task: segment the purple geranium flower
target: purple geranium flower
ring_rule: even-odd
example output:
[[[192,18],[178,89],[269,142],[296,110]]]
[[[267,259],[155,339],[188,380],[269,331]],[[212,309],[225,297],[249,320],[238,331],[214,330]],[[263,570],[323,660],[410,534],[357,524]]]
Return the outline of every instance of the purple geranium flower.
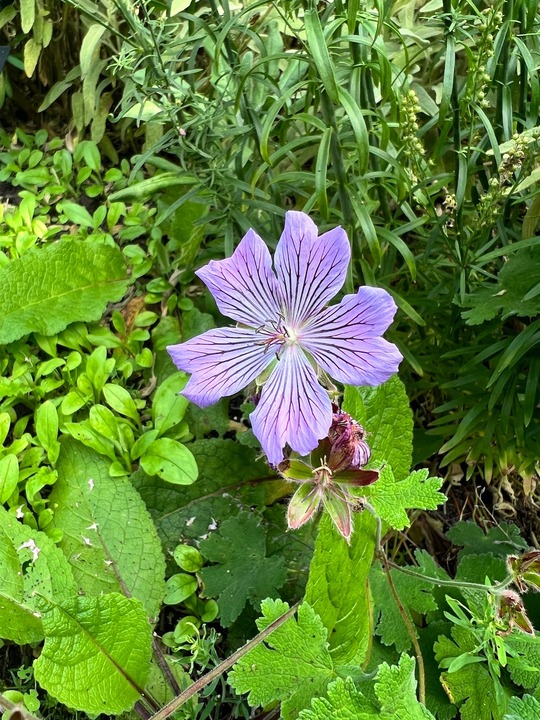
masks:
[[[284,229],[274,256],[274,273],[270,254],[263,240],[252,230],[248,231],[230,258],[212,262],[196,272],[213,294],[220,312],[238,322],[237,327],[213,329],[184,343],[166,348],[178,368],[192,374],[182,394],[202,408],[212,404],[222,397],[235,394],[265,373],[260,400],[250,418],[253,430],[271,464],[277,465],[283,458],[285,444],[302,456],[311,452],[328,433],[332,420],[332,404],[328,393],[319,382],[320,368],[342,384],[378,386],[395,373],[402,358],[396,347],[381,337],[392,321],[396,307],[390,295],[380,288],[361,287],[355,295],[346,295],[338,305],[326,306],[344,284],[350,256],[350,247],[345,231],[338,227],[318,237],[317,228],[311,219],[303,212],[287,212]]]

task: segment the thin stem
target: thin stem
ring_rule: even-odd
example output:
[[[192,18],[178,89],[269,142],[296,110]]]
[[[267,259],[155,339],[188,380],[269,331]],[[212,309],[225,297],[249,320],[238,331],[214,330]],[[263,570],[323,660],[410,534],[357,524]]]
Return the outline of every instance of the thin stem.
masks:
[[[439,578],[430,577],[410,569],[400,566],[392,561],[388,560],[388,563],[391,568],[397,570],[402,573],[409,575],[435,585],[440,586],[454,587],[458,589],[466,588],[470,589],[479,590],[493,594],[497,594],[512,584],[514,580],[513,576],[509,576],[502,581],[490,586],[458,580],[447,580]]]
[[[389,586],[414,648],[418,666],[418,685],[419,701],[425,705],[425,669],[422,652],[416,636],[416,633],[407,612],[400,599],[391,576],[390,563],[381,544],[382,523],[373,506],[364,500],[363,503],[364,508],[374,517],[377,522],[375,544],[375,554],[381,558],[383,569],[388,580]]]
[[[167,661],[159,641],[157,637],[153,637],[153,649],[154,657],[161,671],[163,678],[169,685],[172,691],[175,695],[180,694],[182,690]]]
[[[242,657],[264,640],[275,630],[292,617],[301,603],[297,603],[284,614],[278,618],[254,638],[209,672],[200,678],[163,708],[158,712],[152,716],[151,720],[164,720],[168,717],[192,697],[199,692],[207,685],[222,674],[238,661]],[[33,718],[30,720],[37,720]]]
[[[403,620],[413,645],[418,665],[418,693],[420,703],[425,704],[425,669],[423,657],[416,633],[408,614],[400,599],[395,587],[391,574],[390,563],[384,550],[380,549],[380,556],[382,561],[383,569],[386,575],[390,589]]]

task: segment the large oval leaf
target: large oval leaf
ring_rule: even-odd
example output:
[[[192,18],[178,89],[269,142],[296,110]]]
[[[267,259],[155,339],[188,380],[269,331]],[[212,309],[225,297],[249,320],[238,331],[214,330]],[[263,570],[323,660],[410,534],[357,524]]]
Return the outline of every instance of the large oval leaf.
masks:
[[[116,592],[99,597],[75,597],[60,603],[44,598],[39,602],[46,639],[41,655],[34,664],[35,680],[53,696],[70,707],[94,714],[116,714],[131,709],[140,696],[149,672],[151,655],[152,629],[139,600],[126,598]]]
[[[50,505],[54,510],[54,517],[47,529],[59,529],[64,532],[60,546],[71,564],[75,579],[82,591],[89,594],[119,592],[136,597],[142,602],[150,619],[158,615],[165,589],[164,579],[165,563],[160,542],[151,519],[142,500],[127,478],[110,478],[107,461],[95,452],[71,439],[63,438],[57,467],[58,479],[49,499]]]
[[[49,335],[59,332],[72,322],[100,320],[108,302],[120,301],[126,290],[128,282],[125,263],[122,253],[118,248],[101,245],[88,241],[84,242],[66,239],[45,247],[33,248],[21,257],[12,261],[0,270],[0,305],[2,309],[0,320],[0,344],[7,344],[31,332]]]

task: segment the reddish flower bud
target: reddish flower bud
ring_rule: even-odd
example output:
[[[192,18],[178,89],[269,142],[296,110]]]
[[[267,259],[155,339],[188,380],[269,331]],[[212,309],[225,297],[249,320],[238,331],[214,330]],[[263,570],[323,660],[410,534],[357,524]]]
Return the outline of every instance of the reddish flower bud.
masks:
[[[540,551],[535,550],[527,552],[520,556],[508,556],[507,563],[510,571],[513,575],[515,584],[521,592],[526,592],[529,588],[540,592]]]
[[[511,590],[506,590],[499,595],[499,608],[498,610],[499,618],[506,621],[509,630],[500,634],[508,634],[516,627],[523,632],[535,636],[534,628],[527,616],[525,610],[522,600],[519,594]]]
[[[339,472],[353,467],[358,468],[366,465],[370,457],[370,450],[365,438],[364,428],[345,412],[341,411],[333,414],[333,421],[329,433],[330,450],[327,462],[334,472]]]

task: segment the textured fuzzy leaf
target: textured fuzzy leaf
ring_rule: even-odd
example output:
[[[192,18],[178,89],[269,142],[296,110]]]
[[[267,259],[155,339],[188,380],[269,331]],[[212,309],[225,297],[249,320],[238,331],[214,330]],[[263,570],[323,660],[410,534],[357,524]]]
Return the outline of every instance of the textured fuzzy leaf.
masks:
[[[321,618],[328,633],[331,653],[335,664],[346,664],[354,660],[358,664],[364,659],[372,634],[372,610],[370,593],[368,587],[368,576],[374,556],[376,528],[375,520],[371,514],[365,512],[355,518],[355,527],[349,544],[338,534],[329,518],[325,515],[321,520],[313,558],[310,568],[305,600]]]
[[[375,565],[372,570],[370,576],[370,582],[376,611],[379,618],[376,628],[376,633],[381,637],[381,641],[386,645],[394,645],[398,651],[408,650],[411,646],[411,640],[400,612],[390,590],[388,580],[380,565]],[[437,603],[433,595],[433,585],[422,579],[423,568],[408,567],[407,570],[413,570],[417,573],[417,577],[401,573],[397,570],[392,570],[391,574],[396,591],[410,618],[412,621],[411,611],[424,615],[437,609]],[[429,572],[430,576],[436,574],[443,579],[448,579],[446,573],[439,568],[437,573]],[[424,555],[417,552],[416,557],[422,563]]]
[[[505,557],[497,556],[486,553],[481,555],[467,554],[460,558],[455,577],[457,581],[473,582],[483,584],[487,576],[493,582],[498,582],[503,580],[507,577],[508,571]]]
[[[328,687],[328,697],[314,699],[310,710],[303,710],[299,716],[300,720],[368,720],[375,718],[382,720],[435,720],[433,715],[416,698],[415,660],[403,654],[397,666],[389,666],[386,662],[380,665],[375,684],[375,694],[379,702],[379,708],[377,708],[355,688],[354,684],[350,678],[337,680]]]
[[[520,632],[515,632],[505,640],[505,645],[512,650],[512,656],[508,656],[508,669],[514,683],[528,689],[537,688],[540,683],[540,636],[532,637]]]
[[[199,575],[204,584],[206,597],[218,597],[221,624],[228,628],[237,618],[248,600],[256,607],[261,599],[277,595],[277,590],[284,584],[287,574],[285,564],[281,554],[266,558],[266,531],[253,515],[242,513],[238,517],[229,519],[222,524],[219,532],[215,532],[199,544],[200,552],[209,560],[218,564],[200,569]]]
[[[540,702],[531,695],[526,695],[522,698],[514,697],[510,698],[508,713],[504,715],[504,720],[538,720],[540,717]]]
[[[117,714],[132,708],[139,697],[149,672],[151,655],[152,630],[143,607],[138,600],[125,598],[117,592],[97,597],[75,597],[62,603],[44,599],[40,603],[46,639],[40,656],[34,664],[34,675],[39,684],[53,696],[69,707],[93,714]]]
[[[382,664],[379,669],[375,686],[375,691],[381,706],[380,716],[381,720],[435,720],[433,715],[429,712],[425,706],[418,702],[416,695],[417,682],[415,676],[415,660],[407,655],[403,655],[397,666],[390,666],[386,663]]]
[[[339,678],[328,686],[328,698],[316,698],[312,700],[311,709],[302,710],[299,715],[300,720],[338,720],[371,720],[380,717],[378,709],[360,693],[355,688],[354,683],[349,677],[345,680]]]
[[[508,698],[498,680],[490,675],[484,663],[468,664],[455,672],[442,672],[441,677],[441,682],[451,702],[460,706],[460,712],[462,720],[501,720],[507,707]],[[452,629],[452,640],[444,636],[439,637],[434,646],[436,658],[440,663],[444,658],[456,657],[468,652],[474,651],[477,644],[476,636],[472,632],[455,625]]]
[[[367,439],[372,450],[371,465],[377,466],[384,462],[391,465],[396,480],[402,480],[408,476],[412,460],[412,438],[413,422],[408,400],[403,383],[395,374],[388,381],[376,388],[345,386],[343,409],[363,425],[367,433]]]
[[[244,656],[234,667],[228,677],[229,683],[237,692],[249,693],[248,700],[251,706],[267,705],[274,702],[281,702],[281,717],[285,720],[295,719],[300,711],[308,707],[312,698],[325,695],[329,682],[337,678],[327,646],[327,634],[321,620],[309,605],[303,603],[298,610],[297,618],[292,618],[275,630],[264,643],[260,644]],[[288,610],[288,605],[281,601],[265,600],[262,604],[263,617],[256,622],[261,631]]]
[[[446,500],[446,496],[438,491],[444,482],[439,478],[429,478],[429,471],[425,469],[414,471],[405,479],[397,482],[390,467],[386,466],[381,469],[380,478],[372,485],[362,489],[362,494],[366,496],[382,521],[394,529],[401,530],[411,525],[406,509],[435,509]]]
[[[119,301],[123,296],[128,284],[125,263],[122,252],[117,248],[93,243],[65,239],[47,246],[31,249],[20,258],[14,260],[0,270],[0,305],[2,309],[0,320],[0,343],[7,344],[31,332],[49,335],[59,332],[74,321],[95,321],[100,319],[108,302]]]
[[[462,547],[459,553],[460,557],[469,554],[481,555],[485,553],[505,557],[509,554],[517,554],[529,548],[527,542],[521,538],[519,528],[514,524],[503,522],[485,532],[473,521],[459,521],[447,532],[447,536],[454,544]]]
[[[60,600],[67,598],[76,593],[76,586],[69,566],[61,551],[44,533],[35,531],[21,523],[12,515],[0,507],[0,637],[21,644],[39,642],[44,636],[40,615],[36,603],[36,593]]]
[[[158,536],[142,500],[127,478],[110,478],[107,461],[90,449],[69,438],[63,440],[57,468],[58,478],[50,497],[50,503],[55,512],[50,528],[60,528],[64,533],[60,546],[71,564],[76,582],[83,591],[92,595],[117,591],[139,599],[152,619],[159,611],[165,588],[164,583],[165,564]]]
[[[150,477],[140,470],[133,474],[131,480],[135,488],[139,491],[151,514],[165,546],[166,552],[172,552],[181,539],[197,539],[207,535],[210,526],[218,525],[229,517],[237,515],[240,510],[261,503],[264,497],[264,491],[261,485],[251,485],[246,481],[275,477],[271,475],[266,464],[256,458],[256,452],[231,440],[210,439],[193,442],[188,445],[199,467],[199,479],[191,486],[174,486],[156,477]]]

